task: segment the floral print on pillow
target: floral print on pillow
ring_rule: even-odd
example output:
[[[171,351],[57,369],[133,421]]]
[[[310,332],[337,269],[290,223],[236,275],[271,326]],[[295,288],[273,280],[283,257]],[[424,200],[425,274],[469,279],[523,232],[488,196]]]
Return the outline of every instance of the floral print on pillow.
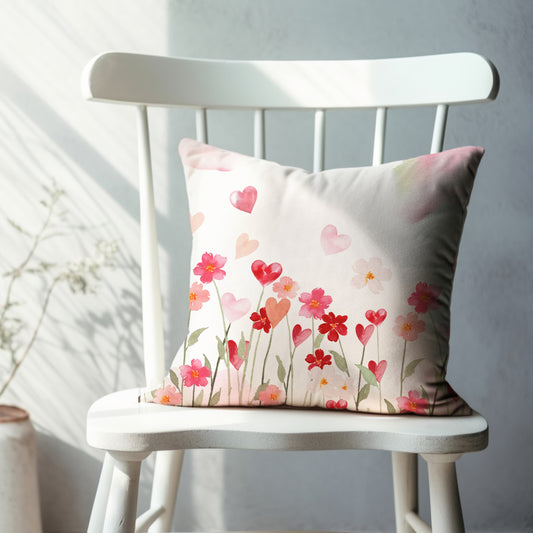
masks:
[[[193,243],[189,297],[189,332],[162,386],[146,394],[149,401],[169,405],[206,406],[294,406],[378,413],[432,415],[469,414],[470,408],[445,381],[449,350],[450,304],[454,268],[468,200],[475,172],[483,152],[481,148],[463,148],[397,163],[357,169],[339,169],[313,174],[222,150],[185,139],[180,146],[189,197]]]

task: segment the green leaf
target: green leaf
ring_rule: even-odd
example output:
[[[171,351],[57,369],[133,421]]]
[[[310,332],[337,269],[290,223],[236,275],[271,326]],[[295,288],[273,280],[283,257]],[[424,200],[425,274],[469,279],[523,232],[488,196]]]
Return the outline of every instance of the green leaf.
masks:
[[[202,332],[209,328],[207,327],[203,327],[205,328],[200,328],[192,332],[189,336],[187,347],[189,347],[197,343]]]
[[[169,372],[170,379],[172,383],[177,389],[179,392],[180,388],[180,382],[178,377],[174,370],[170,369]]]
[[[278,368],[277,373],[279,381],[284,384],[286,375],[286,371],[282,361],[278,354],[277,356],[276,354],[276,358],[278,362]]]
[[[396,412],[396,411],[393,405],[386,399],[384,399],[384,400],[386,404],[388,413],[391,414],[395,414]]]
[[[405,379],[413,374],[414,374],[415,370],[417,366],[423,359],[424,358],[419,358],[421,359],[416,359],[410,362],[405,369],[403,378]]]
[[[258,387],[254,396],[254,400],[256,401],[259,400],[259,396],[260,392],[264,392],[270,383],[270,380],[268,380],[268,382],[262,384]]]
[[[374,374],[366,367],[360,364],[356,364],[357,367],[360,371],[363,377],[368,384],[377,387],[378,383],[376,378]]]
[[[209,406],[213,406],[217,404],[219,402],[221,394],[221,389],[219,389],[211,398],[209,402]]]
[[[336,351],[330,350],[330,353],[333,355],[336,366],[343,372],[347,373],[348,369],[344,357]]]
[[[246,342],[243,331],[242,333],[241,331],[241,338],[238,345],[238,354],[237,354],[240,359],[245,360],[247,355],[246,352]]]
[[[370,392],[370,385],[367,383],[360,389],[357,400],[357,403],[359,403],[368,397]]]
[[[314,348],[315,350],[319,348],[321,344],[324,337],[324,334],[319,334],[315,337],[314,344]]]
[[[217,342],[217,346],[219,358],[225,360],[225,349],[224,342],[217,336],[216,335]]]
[[[204,358],[204,364],[211,372],[212,370],[211,364],[209,360],[205,354],[203,354]]]
[[[423,399],[424,398],[430,403],[429,395],[428,393],[422,385],[420,386],[421,390]]]
[[[194,400],[194,405],[199,406],[201,406],[203,402],[204,390],[206,389],[202,389],[200,393]]]

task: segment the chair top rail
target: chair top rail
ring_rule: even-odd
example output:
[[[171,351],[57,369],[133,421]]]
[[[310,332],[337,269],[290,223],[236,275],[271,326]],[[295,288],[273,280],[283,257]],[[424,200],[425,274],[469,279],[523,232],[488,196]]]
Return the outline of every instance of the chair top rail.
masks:
[[[394,107],[480,102],[493,100],[498,93],[499,81],[497,70],[489,60],[475,53],[455,53],[427,56],[369,60],[290,60],[267,61],[215,60],[167,57],[115,52],[109,52],[97,56],[86,66],[82,76],[82,93],[85,99],[107,102],[168,107],[180,107],[260,109],[332,109]]]

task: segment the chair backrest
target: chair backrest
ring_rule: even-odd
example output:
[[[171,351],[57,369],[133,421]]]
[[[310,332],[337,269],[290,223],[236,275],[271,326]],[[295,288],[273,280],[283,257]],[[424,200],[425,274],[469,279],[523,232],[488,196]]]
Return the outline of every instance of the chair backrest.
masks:
[[[325,112],[330,109],[370,108],[376,110],[372,164],[383,163],[387,109],[397,107],[436,106],[430,153],[442,151],[448,108],[454,104],[489,101],[496,97],[499,87],[498,73],[491,62],[478,54],[460,53],[403,58],[371,60],[281,61],[243,61],[176,58],[123,53],[106,53],[96,57],[86,66],[82,78],[82,93],[89,100],[135,105],[137,109],[141,215],[141,249],[144,355],[147,386],[156,387],[165,374],[157,241],[147,106],[195,108],[196,112],[196,139],[207,143],[207,109],[248,109],[254,111],[254,156],[265,157],[265,110],[314,109],[315,117],[313,171],[324,169],[325,127]]]

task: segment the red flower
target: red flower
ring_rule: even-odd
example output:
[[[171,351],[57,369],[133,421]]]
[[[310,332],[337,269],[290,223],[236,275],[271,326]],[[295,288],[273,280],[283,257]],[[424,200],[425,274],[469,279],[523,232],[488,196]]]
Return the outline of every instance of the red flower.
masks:
[[[306,362],[310,363],[308,370],[310,370],[315,367],[322,369],[327,365],[332,365],[332,360],[331,355],[324,355],[324,351],[321,349],[317,349],[314,354],[308,354],[306,358]]]
[[[193,274],[201,276],[199,280],[203,283],[209,283],[213,281],[213,279],[217,280],[221,280],[225,277],[226,273],[222,268],[228,259],[218,254],[214,255],[206,252],[202,256],[202,261],[197,264],[193,270]]]
[[[207,377],[211,376],[211,372],[208,367],[202,365],[201,361],[198,359],[194,359],[191,361],[191,365],[184,365],[180,366],[180,373],[183,378],[183,383],[185,387],[198,386],[203,387],[207,385],[208,383]]]
[[[335,409],[339,410],[346,409],[348,404],[346,400],[342,399],[340,399],[336,402],[333,400],[328,400],[326,403],[326,408],[331,409]]]
[[[397,323],[392,327],[395,334],[403,338],[407,341],[414,341],[419,337],[417,336],[425,330],[425,324],[422,320],[418,320],[417,314],[411,312],[404,316],[398,316],[395,321]]]
[[[339,339],[339,335],[347,335],[348,329],[344,323],[348,319],[347,315],[336,315],[332,312],[331,312],[322,316],[323,323],[319,327],[318,329],[321,334],[327,334],[328,340],[335,342]]]
[[[411,412],[417,414],[426,414],[426,410],[429,406],[428,402],[425,398],[421,397],[417,391],[408,391],[408,397],[403,396],[397,398],[398,406],[402,412]]]
[[[268,319],[265,306],[259,310],[259,313],[255,312],[249,317],[253,322],[253,328],[257,330],[264,330],[266,334],[270,332],[271,326],[270,320]]]
[[[433,285],[429,285],[423,282],[419,282],[416,286],[416,290],[411,295],[408,299],[408,304],[414,306],[417,313],[422,314],[428,312],[428,310],[433,310],[438,308],[440,304],[437,300],[441,293],[441,289]]]

